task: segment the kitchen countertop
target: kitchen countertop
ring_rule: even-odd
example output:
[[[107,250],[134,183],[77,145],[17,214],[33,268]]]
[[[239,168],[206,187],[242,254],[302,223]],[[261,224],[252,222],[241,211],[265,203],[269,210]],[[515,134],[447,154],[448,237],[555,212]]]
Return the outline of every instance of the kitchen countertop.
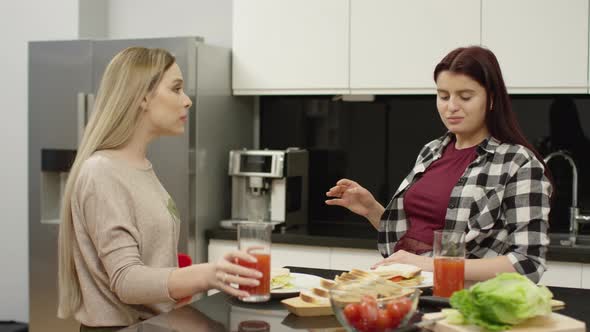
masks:
[[[185,332],[208,331],[239,331],[238,326],[245,321],[263,321],[270,326],[270,331],[288,331],[336,328],[340,325],[334,316],[310,317],[298,317],[288,312],[278,300],[272,300],[266,303],[248,304],[242,302],[223,293],[218,293],[211,296],[206,296],[191,304],[152,318],[124,329],[120,332]],[[590,317],[587,313],[587,300],[590,296],[590,290],[554,287],[549,287],[555,298],[566,303],[566,308],[558,312],[562,314],[583,321],[590,327]],[[343,271],[289,267],[292,272],[312,274],[331,279]],[[439,311],[441,308],[431,307],[421,302],[420,307],[420,313]],[[430,290],[426,289],[424,295],[429,295]]]
[[[286,244],[315,246],[326,247],[334,247],[364,249],[372,249],[377,250],[377,234],[373,238],[346,236],[332,236],[311,234],[305,227],[293,230],[288,230],[284,232],[274,232],[272,235],[272,242]],[[590,263],[590,245],[570,246],[562,246],[559,241],[567,238],[567,234],[559,234],[550,234],[551,242],[547,255],[547,260],[554,261],[585,263]],[[235,241],[238,233],[234,230],[219,228],[206,230],[206,238],[208,242],[210,239],[223,240],[231,240]],[[590,243],[590,236],[584,235],[579,236],[582,243],[586,244]]]

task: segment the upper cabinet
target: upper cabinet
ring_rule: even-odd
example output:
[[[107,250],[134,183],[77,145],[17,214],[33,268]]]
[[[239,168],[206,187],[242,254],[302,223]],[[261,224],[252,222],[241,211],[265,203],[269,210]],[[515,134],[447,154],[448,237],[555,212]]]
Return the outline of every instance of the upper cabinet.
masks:
[[[498,58],[508,89],[510,93],[542,93],[547,92],[588,93],[588,0],[482,0],[482,45],[491,49]]]
[[[497,56],[510,93],[589,93],[589,0],[315,0],[234,0],[233,43],[233,93],[259,95],[280,94],[435,94],[433,75],[435,65],[452,49],[463,46],[482,45],[492,50]]]
[[[349,93],[349,0],[233,0],[233,88],[235,94],[340,94]]]
[[[421,0],[417,1],[397,0],[351,0],[350,64],[350,86],[352,94],[390,94],[435,93],[435,86],[433,72],[436,65],[448,52],[457,47],[480,44],[480,1],[466,0]]]

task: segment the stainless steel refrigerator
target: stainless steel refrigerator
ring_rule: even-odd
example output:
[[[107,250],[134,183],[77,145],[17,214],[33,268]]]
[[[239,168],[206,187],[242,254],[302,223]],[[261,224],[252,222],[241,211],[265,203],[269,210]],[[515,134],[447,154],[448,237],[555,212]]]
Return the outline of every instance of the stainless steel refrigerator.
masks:
[[[189,116],[189,130],[182,136],[162,138],[151,144],[148,154],[157,175],[176,203],[183,221],[178,251],[189,253],[195,262],[206,261],[207,254],[204,233],[207,228],[216,227],[220,220],[230,217],[230,186],[227,168],[229,149],[251,148],[253,139],[253,105],[250,97],[232,97],[231,92],[231,50],[207,45],[198,36],[156,39],[47,41],[29,43],[29,278],[30,331],[75,331],[78,325],[73,320],[65,321],[57,318],[57,246],[60,200],[71,164],[86,122],[89,117],[102,74],[111,58],[122,49],[131,46],[139,46],[164,48],[173,53],[186,81],[186,93],[194,101]]]

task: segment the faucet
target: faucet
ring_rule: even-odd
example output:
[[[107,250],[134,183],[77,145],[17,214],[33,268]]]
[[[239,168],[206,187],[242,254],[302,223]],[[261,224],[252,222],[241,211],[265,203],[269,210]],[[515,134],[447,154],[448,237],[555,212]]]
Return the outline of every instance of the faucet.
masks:
[[[563,245],[568,245],[575,246],[578,233],[578,224],[585,224],[590,222],[590,215],[584,215],[580,214],[578,206],[578,172],[577,167],[573,159],[567,151],[563,150],[559,150],[548,155],[544,159],[546,164],[555,157],[561,157],[568,161],[568,162],[572,168],[572,200],[570,210],[569,241],[563,241],[567,243],[560,243]]]

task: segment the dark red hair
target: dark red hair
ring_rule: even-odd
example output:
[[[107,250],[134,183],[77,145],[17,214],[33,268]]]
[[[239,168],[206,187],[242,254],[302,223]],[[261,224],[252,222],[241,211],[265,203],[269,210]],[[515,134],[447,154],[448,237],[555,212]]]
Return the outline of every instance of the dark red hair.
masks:
[[[445,56],[436,66],[434,72],[434,77],[435,83],[441,72],[446,71],[456,74],[462,74],[467,76],[479,83],[486,90],[487,98],[486,104],[487,106],[485,120],[486,126],[490,134],[495,138],[502,142],[521,145],[531,150],[543,165],[545,165],[545,174],[551,179],[548,169],[545,164],[542,157],[538,152],[528,141],[522,132],[515,115],[512,109],[510,100],[497,59],[491,51],[485,48],[477,46],[469,46],[455,49]]]

